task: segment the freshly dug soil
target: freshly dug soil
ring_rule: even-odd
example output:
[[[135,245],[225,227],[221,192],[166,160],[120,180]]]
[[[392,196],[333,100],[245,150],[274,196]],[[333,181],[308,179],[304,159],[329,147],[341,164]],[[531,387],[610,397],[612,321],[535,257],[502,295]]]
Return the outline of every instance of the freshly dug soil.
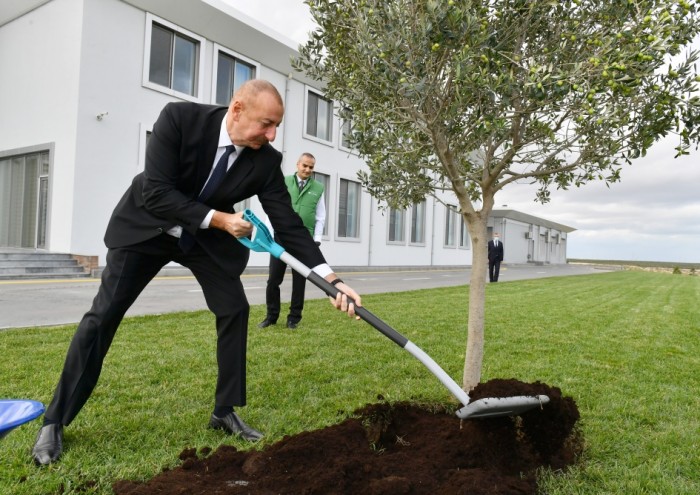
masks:
[[[293,495],[412,495],[416,494],[467,495],[534,495],[537,491],[536,470],[541,467],[563,469],[575,462],[583,442],[575,426],[580,414],[573,399],[562,396],[560,389],[540,383],[527,384],[516,380],[492,380],[477,387],[470,394],[472,399],[544,394],[550,397],[550,403],[515,417],[461,420],[440,406],[431,407],[409,403],[381,403],[366,405],[340,424],[287,437],[263,450],[240,451],[230,446],[222,446],[212,454],[208,448],[182,450],[180,467],[163,472],[147,482],[119,481],[113,484],[114,495],[188,494]]]

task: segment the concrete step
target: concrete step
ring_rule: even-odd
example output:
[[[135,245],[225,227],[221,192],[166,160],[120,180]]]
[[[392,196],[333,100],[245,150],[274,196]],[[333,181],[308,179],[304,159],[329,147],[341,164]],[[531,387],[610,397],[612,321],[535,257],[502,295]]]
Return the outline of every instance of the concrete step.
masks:
[[[0,261],[34,260],[72,260],[73,258],[71,254],[65,253],[35,252],[36,251],[26,251],[22,252],[0,252]]]
[[[33,259],[29,258],[27,259],[6,260],[0,259],[0,270],[4,268],[22,268],[45,267],[71,267],[76,265],[76,261],[72,258],[64,259]]]
[[[35,274],[39,273],[56,274],[54,273],[77,274],[84,274],[85,272],[83,267],[76,264],[72,266],[55,266],[13,267],[0,267],[0,274],[9,275]]]
[[[0,274],[0,281],[13,281],[34,280],[65,279],[69,279],[90,278],[90,274],[84,273],[80,274],[72,273],[42,273],[33,274],[29,273],[24,273],[20,275],[6,275]]]
[[[90,272],[72,255],[67,253],[55,253],[30,251],[6,250],[0,253],[0,280],[12,280],[54,278],[75,278],[91,276]]]

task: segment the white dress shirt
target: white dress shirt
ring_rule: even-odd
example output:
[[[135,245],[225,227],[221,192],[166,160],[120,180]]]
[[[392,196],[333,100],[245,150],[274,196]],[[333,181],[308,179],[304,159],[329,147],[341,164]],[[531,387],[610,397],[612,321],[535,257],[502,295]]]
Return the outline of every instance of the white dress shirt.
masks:
[[[233,145],[226,129],[226,115],[222,120],[216,153],[213,161],[209,175],[202,189],[203,189],[211,176],[217,163],[225,151],[227,146]],[[245,147],[234,145],[235,149],[235,152],[231,153],[228,159],[227,170],[228,171],[234,162],[237,156]],[[202,229],[208,229],[215,210],[211,209],[198,228]],[[177,238],[181,237],[182,231],[182,226],[176,225],[167,231],[167,233]]]

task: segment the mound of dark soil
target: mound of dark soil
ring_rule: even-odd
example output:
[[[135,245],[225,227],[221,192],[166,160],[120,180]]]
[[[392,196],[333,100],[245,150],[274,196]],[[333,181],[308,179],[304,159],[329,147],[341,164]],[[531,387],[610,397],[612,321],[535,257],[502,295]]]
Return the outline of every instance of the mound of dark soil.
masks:
[[[550,403],[516,417],[462,420],[441,408],[421,406],[409,403],[381,403],[368,405],[340,424],[287,437],[261,451],[240,451],[230,446],[222,446],[212,454],[209,449],[186,449],[180,455],[182,463],[178,468],[165,471],[146,483],[120,481],[113,484],[115,495],[187,494],[306,495],[359,494],[370,495],[429,494],[453,495],[462,494],[478,495],[535,494],[537,490],[536,470],[542,466],[561,470],[574,462],[582,443],[575,427],[579,414],[574,401],[561,395],[561,390],[539,383],[527,384],[514,380],[493,380],[479,386],[469,394],[473,398],[544,394],[550,397]]]

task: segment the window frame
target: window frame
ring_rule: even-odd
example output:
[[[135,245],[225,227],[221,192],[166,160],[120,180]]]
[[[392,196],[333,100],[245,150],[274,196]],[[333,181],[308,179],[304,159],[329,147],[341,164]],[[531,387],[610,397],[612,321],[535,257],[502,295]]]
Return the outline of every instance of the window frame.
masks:
[[[457,206],[445,203],[445,220],[443,230],[443,248],[456,248],[458,244],[457,237],[457,225],[456,216],[458,216]],[[448,244],[447,234],[451,230],[452,244]]]
[[[250,208],[252,203],[252,198],[247,198],[243,200],[238,202],[233,205],[234,210],[238,213]]]
[[[387,222],[387,232],[386,243],[389,245],[406,245],[406,227],[407,223],[406,221],[408,216],[406,209],[397,209],[389,207],[388,209]],[[401,239],[397,239],[391,240],[390,237],[392,233],[391,223],[392,219],[391,215],[394,213],[400,213],[401,219],[401,227],[398,231],[401,235]]]
[[[306,85],[305,87],[304,100],[304,111],[302,134],[303,138],[311,140],[318,143],[333,147],[334,145],[334,115],[335,105],[333,100],[329,99],[321,92],[310,86]],[[309,109],[309,96],[312,92],[315,96],[328,102],[330,106],[330,114],[328,120],[330,128],[328,133],[329,139],[327,140],[314,135],[307,132],[309,120],[308,107]],[[318,125],[316,125],[316,129],[318,129]]]
[[[140,122],[139,127],[138,159],[136,171],[137,174],[145,170],[146,152],[148,142],[152,134],[152,130],[153,124],[149,123]]]
[[[311,177],[318,181],[318,176],[322,176],[328,179],[326,182],[320,181],[324,186],[324,191],[323,195],[326,212],[326,216],[324,224],[324,229],[322,235],[323,240],[330,240],[330,224],[333,217],[331,213],[331,196],[330,192],[332,176],[314,169]]]
[[[459,249],[470,250],[471,248],[471,240],[469,234],[467,225],[462,214],[458,212],[459,217],[460,219],[459,224],[458,247]],[[465,242],[463,245],[463,240]]]
[[[227,48],[217,43],[214,43],[212,58],[212,75],[211,88],[210,103],[217,105],[223,105],[216,102],[217,95],[218,69],[218,61],[220,53],[222,53],[254,68],[254,78],[258,77],[261,68],[261,64],[253,60]]]
[[[150,13],[146,13],[146,21],[144,47],[144,54],[142,78],[142,86],[168,95],[189,101],[202,103],[203,99],[205,66],[204,62],[206,54],[206,40],[205,38]],[[195,64],[196,65],[194,77],[195,83],[194,94],[190,95],[150,81],[151,52],[153,24],[157,24],[175,33],[191,39],[198,43]]]
[[[55,146],[54,141],[40,144],[11,149],[0,150],[0,160],[13,160],[22,159],[26,167],[26,157],[36,154],[39,161],[35,189],[37,196],[35,222],[33,240],[33,249],[51,249],[50,243],[52,226],[51,215],[54,193],[54,168]],[[41,182],[44,178],[46,182],[46,195],[42,198],[46,201],[41,201]],[[46,208],[44,218],[44,228],[42,232],[40,228],[42,213],[42,206]],[[39,248],[39,241],[40,235],[43,240],[43,246]],[[23,233],[22,238],[27,234]]]
[[[334,231],[336,241],[355,242],[361,242],[362,212],[362,188],[360,182],[357,181],[350,178],[342,177],[338,177],[337,182],[337,188],[338,192],[337,197],[337,204],[336,223]],[[341,196],[341,187],[342,181],[344,181],[358,185],[357,214],[357,237],[347,237],[339,235],[339,229],[341,224],[340,220],[341,208],[340,202]]]
[[[349,153],[357,155],[358,153],[357,149],[351,147],[344,142],[345,140],[344,138],[346,134],[344,131],[347,125],[348,129],[348,133],[352,133],[352,121],[349,119],[340,119],[339,123],[338,138],[338,148]]]
[[[409,245],[416,246],[426,246],[426,229],[427,207],[427,202],[425,199],[420,202],[412,205],[410,209],[409,220],[410,221],[408,230],[409,234],[407,240]],[[421,226],[423,241],[412,241],[413,234],[414,216],[414,208],[421,204],[423,205],[423,210]]]

